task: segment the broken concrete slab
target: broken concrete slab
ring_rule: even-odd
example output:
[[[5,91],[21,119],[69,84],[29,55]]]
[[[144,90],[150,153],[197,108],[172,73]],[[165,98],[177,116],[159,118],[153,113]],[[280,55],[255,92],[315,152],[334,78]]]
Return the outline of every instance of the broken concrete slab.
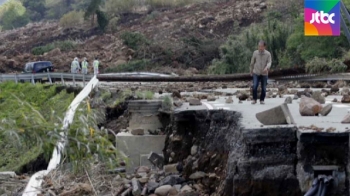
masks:
[[[295,124],[294,120],[292,116],[286,103],[284,103],[276,107],[270,109],[256,114],[256,117],[262,124],[267,125],[276,125],[291,124]]]
[[[152,163],[157,167],[161,169],[162,167],[163,169],[164,157],[157,153],[153,152],[151,152],[148,157],[148,160]]]
[[[323,116],[326,116],[331,112],[332,108],[332,104],[328,104],[324,107],[323,107],[320,114]]]

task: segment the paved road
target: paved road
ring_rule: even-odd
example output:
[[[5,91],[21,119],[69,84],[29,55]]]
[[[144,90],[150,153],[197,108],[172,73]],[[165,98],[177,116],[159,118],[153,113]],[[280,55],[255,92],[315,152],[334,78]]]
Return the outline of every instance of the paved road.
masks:
[[[277,106],[284,103],[285,97],[289,96],[293,97],[295,95],[284,95],[284,98],[271,98],[265,100],[265,105],[255,104],[257,105],[252,105],[250,101],[243,101],[243,103],[239,103],[239,100],[233,95],[234,103],[230,104],[226,104],[225,101],[227,97],[221,96],[216,101],[210,102],[206,100],[202,100],[203,106],[190,106],[186,103],[180,108],[175,109],[178,111],[189,110],[198,110],[207,109],[212,110],[221,109],[228,110],[237,111],[241,112],[243,117],[241,121],[242,125],[247,128],[261,128],[261,124],[255,117],[256,113],[261,112],[266,110]],[[301,116],[299,112],[299,100],[293,100],[293,104],[288,104],[289,109],[298,127],[300,126],[304,126],[308,127],[312,125],[326,129],[331,127],[336,128],[336,132],[341,132],[348,131],[347,128],[350,128],[350,124],[342,124],[340,123],[344,117],[350,109],[350,104],[332,103],[333,98],[341,99],[341,96],[328,96],[326,99],[326,104],[330,103],[333,104],[333,108],[331,112],[328,116],[311,116],[309,117]],[[238,89],[233,89],[229,90],[225,89],[226,92],[233,92]],[[311,130],[303,130],[306,132],[313,131]],[[266,127],[277,127],[275,126],[263,126]],[[291,126],[290,124],[285,126]]]

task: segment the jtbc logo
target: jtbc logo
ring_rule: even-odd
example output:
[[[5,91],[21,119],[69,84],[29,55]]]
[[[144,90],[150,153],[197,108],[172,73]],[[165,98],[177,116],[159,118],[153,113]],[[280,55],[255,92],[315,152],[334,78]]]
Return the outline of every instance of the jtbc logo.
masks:
[[[334,22],[333,18],[335,14],[333,12],[332,14],[324,13],[322,10],[320,13],[318,12],[312,14],[312,18],[310,22],[312,25],[315,22],[319,24],[321,23],[322,24],[329,24],[327,23],[335,24],[335,20]]]

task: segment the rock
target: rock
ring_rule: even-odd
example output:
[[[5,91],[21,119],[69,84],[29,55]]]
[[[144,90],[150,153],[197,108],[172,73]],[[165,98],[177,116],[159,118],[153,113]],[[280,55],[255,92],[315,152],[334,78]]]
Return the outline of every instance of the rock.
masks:
[[[215,101],[217,99],[213,96],[208,96],[207,99],[207,101]]]
[[[185,192],[192,192],[193,190],[190,186],[186,185],[182,187],[180,192],[182,193]]]
[[[345,124],[349,124],[350,122],[350,114],[347,114],[343,119],[341,122],[341,123]]]
[[[349,95],[350,90],[349,89],[348,87],[343,87],[341,93],[341,95]]]
[[[191,106],[195,106],[202,105],[201,101],[200,100],[195,98],[191,98],[190,100],[189,98],[189,105]]]
[[[172,176],[168,176],[161,180],[159,183],[160,186],[166,185],[170,185],[172,186],[178,184],[182,184],[185,180],[181,177],[177,175],[170,175]]]
[[[179,99],[177,101],[176,99],[173,103],[174,106],[177,107],[181,107],[183,105],[183,101]]]
[[[172,188],[172,186],[170,185],[166,185],[158,187],[155,191],[155,194],[159,196],[167,196],[169,192]]]
[[[319,102],[320,104],[324,104],[325,102],[325,96],[324,98],[321,94],[321,91],[317,91],[313,92],[313,93],[311,97],[315,100]]]
[[[179,193],[181,190],[181,185],[175,185],[173,186]]]
[[[175,97],[181,99],[181,95],[179,91],[173,91],[172,96],[174,99]]]
[[[149,178],[147,177],[143,177],[138,179],[141,184],[144,184],[148,182],[149,180]]]
[[[326,106],[322,108],[321,113],[322,116],[326,116],[331,112],[332,108],[332,104],[327,104]]]
[[[350,95],[343,95],[342,100],[341,98],[341,103],[350,103]]]
[[[164,158],[164,157],[156,153],[153,152],[152,151],[148,157],[148,160],[157,167],[159,168],[163,168]]]
[[[332,86],[333,87],[329,90],[333,93],[339,92],[339,87],[336,85]]]
[[[285,86],[284,85],[280,85],[279,87],[278,85],[278,91],[280,92],[284,92],[285,90]]]
[[[195,184],[193,187],[197,192],[201,192],[203,190],[203,186],[199,184]]]
[[[245,93],[241,93],[240,95],[239,93],[238,99],[242,101],[246,100],[247,98],[248,100],[249,95]]]
[[[150,172],[150,168],[146,166],[141,166],[137,169],[136,173],[149,173]]]
[[[225,102],[226,104],[230,104],[234,102],[231,96],[227,98]]]
[[[196,180],[202,178],[204,178],[206,175],[206,173],[199,171],[198,171],[194,173],[189,176],[190,179],[192,180]]]
[[[169,165],[164,165],[163,171],[164,169],[165,174],[174,174],[178,173],[177,166],[179,164],[167,164]]]
[[[335,98],[331,101],[334,102],[336,102],[334,103],[338,102],[337,98]]]
[[[197,145],[193,145],[191,148],[191,154],[192,156],[196,155],[198,150],[198,146]]]
[[[159,183],[153,181],[149,181],[147,184],[148,193],[154,193],[157,188],[159,187]]]
[[[288,98],[287,96],[284,102],[284,103],[291,104],[292,103],[292,99],[289,95]]]
[[[289,124],[293,124],[295,123],[293,118],[286,103],[285,103],[276,107],[266,110],[262,112],[256,113],[256,118],[264,125],[276,125]]]
[[[295,100],[299,99],[299,96],[295,94],[293,98]]]
[[[6,171],[4,172],[0,172],[0,179],[2,180],[6,180],[7,179],[16,177],[16,173],[12,171]]]
[[[133,196],[139,196],[141,195],[142,189],[140,182],[135,178],[134,177],[131,181],[132,185],[132,192]]]
[[[168,195],[169,196],[177,196],[178,194],[178,192],[176,188],[174,187],[173,187],[169,190]]]
[[[132,135],[144,135],[144,129],[132,129],[131,132]]]
[[[299,111],[302,116],[313,116],[317,115],[321,112],[322,108],[322,105],[318,102],[315,100],[311,98],[305,97],[307,96],[302,96],[299,105]]]

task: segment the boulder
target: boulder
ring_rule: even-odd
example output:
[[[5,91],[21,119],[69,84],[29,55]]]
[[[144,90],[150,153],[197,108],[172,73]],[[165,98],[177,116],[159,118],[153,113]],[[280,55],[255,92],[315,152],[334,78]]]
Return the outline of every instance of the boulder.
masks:
[[[331,87],[330,92],[334,93],[339,92],[339,88],[338,85],[335,85]]]
[[[305,96],[302,96],[300,100],[299,107],[299,111],[302,116],[313,116],[318,115],[321,111],[322,109],[322,105],[320,103],[313,99]]]
[[[193,145],[191,148],[191,155],[193,156],[197,154],[198,150],[198,146],[197,145]]]
[[[170,185],[166,185],[158,187],[155,191],[155,194],[159,196],[167,196],[169,192],[172,188],[172,186]]]
[[[296,93],[293,98],[295,100],[299,99],[299,97]]]
[[[246,93],[241,93],[238,95],[238,99],[242,101],[248,99],[249,95]]]
[[[198,171],[194,173],[189,176],[189,179],[194,180],[200,179],[205,177],[206,175],[206,173],[199,171]]]
[[[341,123],[345,124],[349,124],[350,122],[350,114],[347,114],[343,119],[341,122]]]
[[[164,165],[164,169],[163,167],[165,174],[174,174],[178,173],[177,166],[179,164],[167,164],[169,165]]]
[[[292,103],[292,99],[289,95],[288,98],[287,96],[284,102],[284,103],[288,104],[291,104]]]
[[[230,104],[234,102],[231,96],[227,98],[225,102],[226,104]]]
[[[159,183],[153,181],[149,181],[147,184],[148,193],[154,193],[157,188],[159,187]]]
[[[348,87],[343,87],[341,93],[341,95],[349,95],[350,90],[349,89]]]
[[[332,104],[327,104],[326,106],[322,108],[321,113],[322,116],[326,116],[331,112],[332,108]]]
[[[193,190],[190,186],[186,185],[181,188],[181,192],[192,192]]]
[[[132,135],[144,135],[144,129],[138,128],[140,129],[132,129],[131,132]]]
[[[207,97],[207,101],[215,101],[217,99],[215,97],[210,95],[210,96]]]
[[[200,100],[195,98],[191,98],[190,100],[189,98],[189,105],[191,106],[195,106],[202,105],[201,101]]]
[[[264,125],[272,125],[289,124],[293,124],[295,123],[293,118],[286,103],[284,103],[276,107],[264,111],[256,114],[256,118]]]
[[[325,97],[322,96],[322,92],[320,91],[317,91],[313,92],[313,93],[311,97],[312,98],[322,104],[326,103],[325,102]]]
[[[350,103],[350,95],[343,95],[342,100],[341,98],[341,103]]]

